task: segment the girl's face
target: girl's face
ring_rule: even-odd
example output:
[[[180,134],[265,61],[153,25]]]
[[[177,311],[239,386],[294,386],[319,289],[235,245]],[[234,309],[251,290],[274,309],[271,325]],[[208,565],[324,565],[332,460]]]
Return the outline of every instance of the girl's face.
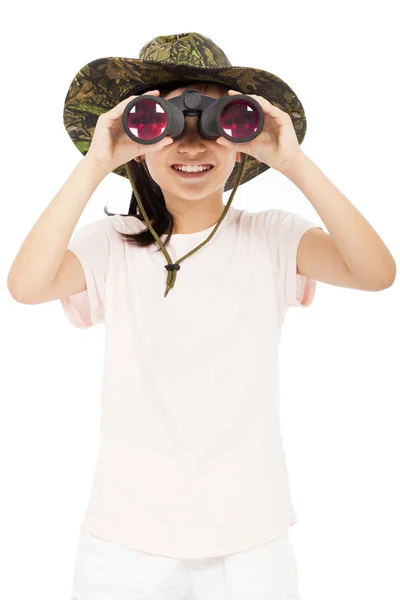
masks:
[[[159,185],[163,193],[167,206],[171,206],[180,201],[193,201],[208,197],[215,197],[222,198],[223,189],[226,181],[235,165],[236,161],[240,162],[240,153],[220,145],[214,140],[210,140],[202,137],[197,128],[198,117],[187,117],[185,119],[185,130],[181,137],[159,151],[143,155],[149,172],[154,181]],[[176,164],[182,164],[196,162],[214,165],[212,169],[202,177],[196,178],[183,178],[175,172],[171,165]],[[182,94],[185,89],[194,86],[187,86],[170,92],[165,98],[169,99]],[[219,99],[220,94],[215,86],[209,86],[206,95]]]

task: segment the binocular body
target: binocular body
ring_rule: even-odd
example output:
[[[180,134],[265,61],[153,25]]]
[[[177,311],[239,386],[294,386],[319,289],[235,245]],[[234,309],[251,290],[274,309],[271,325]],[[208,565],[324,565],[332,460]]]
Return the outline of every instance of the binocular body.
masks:
[[[253,98],[244,94],[232,96],[224,96],[217,99],[200,93],[194,89],[189,89],[179,96],[169,99],[160,98],[150,95],[139,96],[128,103],[123,112],[122,119],[124,130],[131,139],[138,143],[147,144],[156,143],[168,136],[175,140],[183,135],[185,127],[185,116],[198,116],[198,129],[200,134],[207,139],[216,139],[221,136],[231,141],[239,143],[245,143],[253,139],[262,131],[264,124],[264,113],[260,104]]]

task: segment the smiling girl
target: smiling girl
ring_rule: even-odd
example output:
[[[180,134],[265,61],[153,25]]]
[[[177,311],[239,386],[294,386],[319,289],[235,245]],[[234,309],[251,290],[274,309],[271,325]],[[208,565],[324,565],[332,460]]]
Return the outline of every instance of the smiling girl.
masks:
[[[72,594],[75,600],[152,598],[169,599],[299,600],[297,570],[288,530],[297,520],[291,499],[279,419],[279,342],[282,323],[288,307],[308,307],[314,299],[317,280],[334,285],[381,290],[393,283],[395,267],[392,257],[372,228],[299,148],[307,128],[303,108],[293,90],[277,76],[256,68],[232,67],[223,51],[204,35],[191,33],[156,37],[143,48],[138,59],[106,58],[94,61],[78,72],[65,99],[64,123],[77,148],[85,155],[25,240],[11,268],[8,286],[16,301],[35,304],[58,299],[71,323],[82,330],[105,322],[106,338],[102,400],[101,443],[90,499],[79,538]],[[143,145],[130,140],[122,126],[123,110],[139,91],[169,100],[180,95],[190,87],[211,98],[240,93],[252,96],[261,104],[266,119],[262,133],[248,143],[235,143],[224,138],[207,139],[199,133],[197,116],[186,116],[184,134],[175,140],[167,136],[155,144]],[[331,233],[298,215],[274,208],[253,213],[230,206],[237,187],[273,167],[288,176],[311,201]],[[134,187],[127,215],[110,214],[75,231],[78,220],[97,186],[111,171],[130,180]],[[362,255],[373,246],[374,258],[367,268]],[[201,166],[208,170],[190,174],[179,172],[177,168],[195,171]],[[222,192],[234,189],[225,207]]]

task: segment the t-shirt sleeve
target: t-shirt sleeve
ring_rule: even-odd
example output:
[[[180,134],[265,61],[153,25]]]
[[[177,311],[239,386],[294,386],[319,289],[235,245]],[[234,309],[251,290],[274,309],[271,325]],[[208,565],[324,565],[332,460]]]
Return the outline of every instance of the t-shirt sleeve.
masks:
[[[87,289],[71,296],[59,298],[65,314],[72,324],[79,328],[86,329],[104,321],[104,312],[105,292],[110,252],[110,217],[106,217],[79,228],[73,234],[67,248],[75,254],[81,263],[85,276]]]
[[[297,251],[300,240],[305,233],[312,228],[319,228],[323,231],[322,227],[294,213],[276,209],[266,210],[266,235],[276,284],[276,288],[279,304],[285,308],[292,307],[308,307],[314,299],[316,290],[316,281],[308,277],[297,274]]]

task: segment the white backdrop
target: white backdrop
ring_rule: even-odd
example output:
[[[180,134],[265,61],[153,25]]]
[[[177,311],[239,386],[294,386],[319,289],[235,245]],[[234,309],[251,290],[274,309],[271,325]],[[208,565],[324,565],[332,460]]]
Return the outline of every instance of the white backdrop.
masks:
[[[81,159],[62,124],[63,103],[70,82],[78,70],[93,59],[108,56],[136,57],[144,44],[157,35],[194,31],[204,34],[223,48],[233,65],[257,67],[277,74],[295,90],[305,107],[308,129],[302,148],[369,221],[399,262],[399,92],[398,63],[400,48],[394,1],[384,0],[377,5],[363,2],[253,2],[244,8],[202,3],[192,9],[176,4],[152,2],[150,6],[121,0],[118,5],[71,1],[56,8],[55,3],[15,3],[2,10],[6,23],[2,39],[2,179],[1,257],[2,355],[0,435],[1,476],[0,597],[9,600],[69,600],[79,528],[88,500],[98,448],[104,325],[81,331],[70,324],[57,301],[38,305],[23,305],[12,299],[7,288],[7,275],[15,255],[29,231]],[[297,560],[302,600],[371,600],[400,597],[399,440],[399,279],[382,292],[365,292],[318,283],[313,306],[288,310],[283,327],[281,345],[281,421],[293,500],[299,522],[289,529]],[[325,227],[309,201],[289,179],[272,169],[238,189],[232,206],[257,211],[275,207],[296,213]],[[130,182],[110,173],[98,187],[82,215],[77,227],[103,217],[106,203],[111,212],[127,212],[131,193]]]

